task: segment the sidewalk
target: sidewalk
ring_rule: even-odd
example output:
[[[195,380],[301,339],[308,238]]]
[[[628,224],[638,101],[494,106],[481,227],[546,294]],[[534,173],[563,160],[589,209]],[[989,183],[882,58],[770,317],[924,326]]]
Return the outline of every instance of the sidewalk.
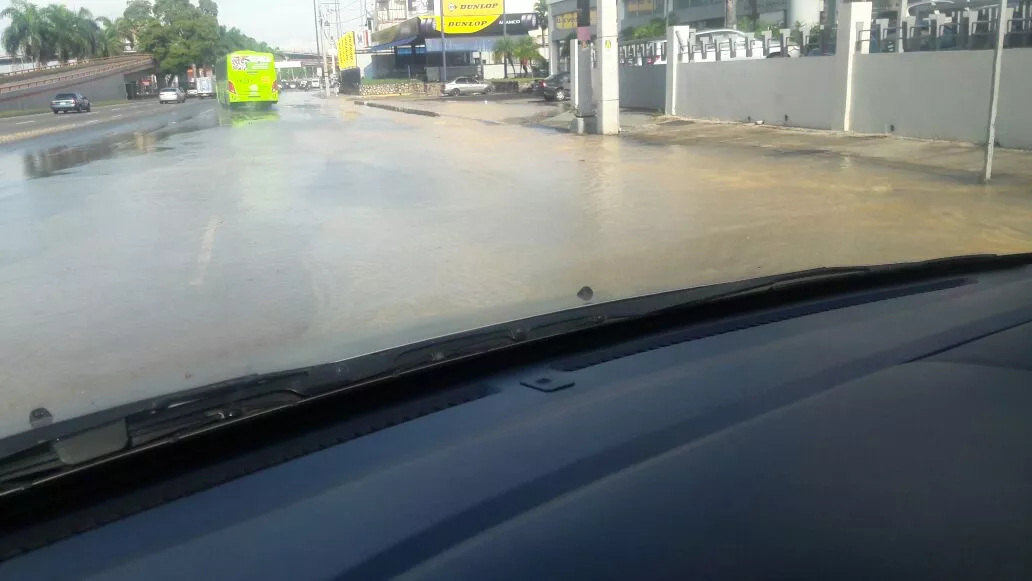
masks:
[[[982,173],[984,146],[967,143],[903,138],[886,135],[852,134],[777,126],[684,119],[636,111],[622,111],[621,116],[621,136],[650,144],[760,149],[776,155],[835,155],[847,160],[865,160],[884,166],[949,175],[963,182],[978,182]],[[523,125],[569,132],[574,116],[568,105],[555,105],[529,97],[498,101],[452,101],[445,99],[407,99],[403,108],[417,110],[421,114],[458,118],[493,124]],[[993,170],[993,181],[1032,181],[1032,151],[996,148]],[[370,100],[369,105],[393,109],[391,99]]]
[[[648,143],[690,146],[712,146],[716,144],[731,147],[761,148],[786,155],[836,155],[848,158],[872,160],[880,164],[904,169],[932,171],[938,174],[951,173],[959,177],[979,181],[983,168],[984,146],[969,143],[902,138],[886,135],[849,134],[840,132],[737,123],[714,122],[658,116],[651,123],[625,130],[624,135]],[[1032,180],[1032,151],[996,148],[993,167],[993,180]]]

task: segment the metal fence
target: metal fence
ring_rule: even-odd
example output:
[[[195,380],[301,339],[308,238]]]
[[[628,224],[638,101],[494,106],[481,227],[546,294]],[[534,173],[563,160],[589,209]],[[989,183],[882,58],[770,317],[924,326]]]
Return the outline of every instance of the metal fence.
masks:
[[[724,29],[697,31],[691,28],[679,47],[679,62],[712,62],[734,60],[833,55],[837,30],[816,27],[811,31],[792,29],[771,30],[755,33]],[[621,41],[619,48],[620,64],[630,66],[643,66],[666,63],[668,58],[666,38],[654,38]]]
[[[891,18],[875,18],[868,28],[860,30],[860,44],[866,43],[870,53],[935,51],[940,50],[986,50],[994,48],[998,30],[999,6],[985,6],[977,9],[945,10],[904,18],[901,22]],[[1004,44],[1005,48],[1032,47],[1032,3],[1023,3],[1006,8]]]

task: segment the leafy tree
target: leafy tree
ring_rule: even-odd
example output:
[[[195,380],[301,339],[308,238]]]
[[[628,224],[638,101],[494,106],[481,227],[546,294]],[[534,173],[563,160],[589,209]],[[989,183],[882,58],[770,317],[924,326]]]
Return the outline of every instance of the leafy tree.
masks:
[[[117,21],[120,33],[128,40],[131,46],[135,49],[139,32],[153,19],[152,4],[147,0],[132,0],[127,6],[123,13],[123,17]]]
[[[57,57],[63,61],[121,54],[127,42],[133,49],[152,53],[162,73],[177,73],[194,64],[209,65],[227,52],[248,49],[272,52],[271,47],[244,34],[235,28],[228,29],[217,21],[218,7],[214,0],[200,0],[197,7],[186,0],[130,0],[121,17],[112,21],[106,18],[94,18],[89,10],[72,11],[61,3],[38,7],[27,0],[11,0],[11,6],[0,12],[0,17],[11,19],[10,25],[2,32],[3,47],[11,54],[20,53],[40,64]]]
[[[667,23],[665,19],[661,18],[652,18],[648,24],[639,26],[634,29],[631,35],[632,39],[647,39],[665,37]]]
[[[218,7],[216,3],[212,0],[199,0],[198,5],[200,11],[203,14],[217,18],[218,14]]]

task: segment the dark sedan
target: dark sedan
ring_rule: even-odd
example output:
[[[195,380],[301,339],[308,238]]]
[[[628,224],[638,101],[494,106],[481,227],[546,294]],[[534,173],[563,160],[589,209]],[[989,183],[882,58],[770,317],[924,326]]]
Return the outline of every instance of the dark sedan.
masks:
[[[78,113],[91,111],[91,103],[86,97],[78,93],[62,93],[55,96],[51,103],[51,108],[54,114],[65,112],[73,111]]]
[[[535,94],[540,94],[548,101],[562,101],[569,97],[570,83],[570,77],[568,72],[559,73],[541,81],[539,87],[535,89]]]

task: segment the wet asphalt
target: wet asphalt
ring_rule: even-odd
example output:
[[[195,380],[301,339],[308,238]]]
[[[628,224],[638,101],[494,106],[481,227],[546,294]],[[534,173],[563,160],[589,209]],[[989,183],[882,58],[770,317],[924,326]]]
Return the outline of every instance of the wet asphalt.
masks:
[[[227,112],[208,100],[173,106],[142,103],[84,115],[40,116],[0,120],[0,136],[21,130],[20,121],[55,124],[95,119],[99,122],[0,146],[0,389],[0,435],[28,428],[29,411],[42,405],[60,419],[140,398],[238,376],[332,360],[476,326],[581,304],[576,291],[591,285],[598,300],[826,265],[891,262],[966,253],[1032,251],[1032,205],[1026,186],[992,190],[945,176],[877,166],[845,157],[644,144],[625,139],[582,137],[533,127],[482,123],[462,117],[427,118],[368,108],[304,93],[285,93],[274,110]]]

